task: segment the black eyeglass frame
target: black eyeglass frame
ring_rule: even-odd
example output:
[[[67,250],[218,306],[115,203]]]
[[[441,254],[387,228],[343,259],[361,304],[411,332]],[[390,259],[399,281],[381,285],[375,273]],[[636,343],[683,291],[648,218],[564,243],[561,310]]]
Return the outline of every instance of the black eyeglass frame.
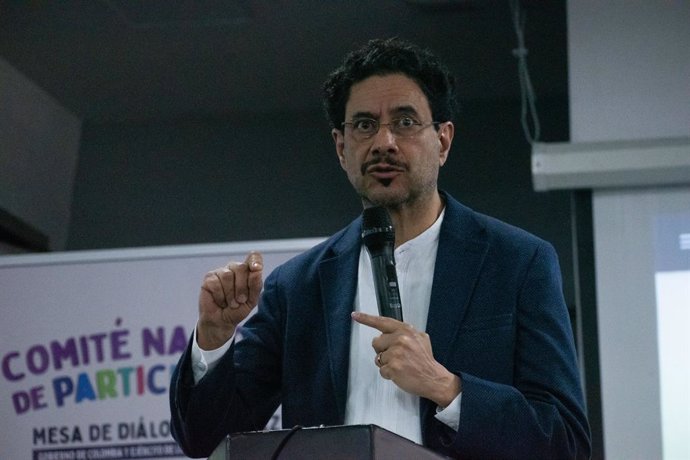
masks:
[[[427,127],[434,126],[437,128],[444,122],[432,121],[428,123],[422,123],[409,116],[402,116],[404,117],[394,118],[388,123],[381,123],[377,120],[373,118],[360,118],[347,122],[340,123],[343,130],[346,126],[350,126],[353,137],[358,140],[366,140],[372,138],[379,132],[382,126],[388,126],[388,128],[394,136],[404,138],[410,138],[417,134]],[[372,124],[372,129],[370,133],[358,131],[355,125],[361,122],[367,122]],[[401,126],[399,123],[404,120],[410,120],[413,124],[409,126]],[[411,129],[412,131],[406,133],[405,129]]]

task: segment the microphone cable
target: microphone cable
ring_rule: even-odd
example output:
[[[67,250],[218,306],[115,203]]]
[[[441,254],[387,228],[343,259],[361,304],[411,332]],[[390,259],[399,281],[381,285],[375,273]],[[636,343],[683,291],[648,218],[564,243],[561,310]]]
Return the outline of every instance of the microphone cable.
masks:
[[[296,425],[291,428],[289,432],[285,435],[275,450],[271,457],[271,460],[277,460],[279,455],[284,449],[288,442],[292,437],[296,433],[304,427],[301,425]]]

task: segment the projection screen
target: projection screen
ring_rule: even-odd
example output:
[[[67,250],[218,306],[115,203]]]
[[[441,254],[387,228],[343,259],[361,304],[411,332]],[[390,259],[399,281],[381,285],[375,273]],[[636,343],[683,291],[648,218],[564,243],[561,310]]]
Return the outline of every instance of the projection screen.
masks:
[[[620,190],[598,190],[593,193],[593,204],[603,420],[607,451],[614,451],[626,458],[658,458],[671,459],[690,458],[690,360],[687,355],[690,348],[690,187],[664,187]]]

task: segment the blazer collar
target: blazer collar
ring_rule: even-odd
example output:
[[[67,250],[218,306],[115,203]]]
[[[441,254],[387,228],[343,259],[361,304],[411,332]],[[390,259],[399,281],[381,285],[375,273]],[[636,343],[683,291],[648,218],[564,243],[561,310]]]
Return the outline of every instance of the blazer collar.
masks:
[[[476,217],[475,213],[444,193],[443,195],[446,201],[446,210],[440,233],[427,324],[427,331],[430,335],[435,357],[439,362],[444,363],[463,318],[474,286],[481,270],[488,247],[488,241],[485,227]]]
[[[427,324],[427,329],[435,358],[439,363],[446,365],[455,340],[461,327],[473,290],[483,266],[488,247],[488,239],[485,227],[474,212],[453,199],[450,195],[443,193],[446,203],[446,210],[440,233]],[[435,414],[435,404],[423,399],[420,404],[422,429],[425,425],[424,421]],[[457,373],[459,369],[448,369]]]
[[[321,291],[324,307],[324,314],[328,352],[330,360],[332,382],[338,410],[338,421],[344,422],[347,392],[350,343],[352,320],[350,315],[352,311],[357,287],[358,265],[361,243],[361,216],[348,226],[332,244],[332,256],[326,258],[319,264],[319,271]]]

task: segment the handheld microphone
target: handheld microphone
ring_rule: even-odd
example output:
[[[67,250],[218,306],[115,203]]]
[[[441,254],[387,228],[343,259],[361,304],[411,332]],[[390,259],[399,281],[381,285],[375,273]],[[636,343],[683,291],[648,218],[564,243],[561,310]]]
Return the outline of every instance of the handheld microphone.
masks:
[[[395,232],[389,214],[385,208],[378,206],[365,209],[363,213],[363,225],[362,238],[371,260],[379,313],[382,316],[389,317],[403,322],[402,309],[395,266],[394,253]]]

